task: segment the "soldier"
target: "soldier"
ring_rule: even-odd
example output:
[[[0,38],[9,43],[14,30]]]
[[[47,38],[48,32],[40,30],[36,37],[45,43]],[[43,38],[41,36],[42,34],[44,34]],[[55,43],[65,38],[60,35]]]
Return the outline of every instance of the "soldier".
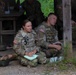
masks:
[[[37,66],[38,62],[39,63],[43,64],[46,63],[46,55],[38,49],[40,48],[36,46],[36,34],[32,29],[32,24],[29,20],[25,20],[22,25],[23,25],[23,28],[20,30],[19,31],[16,35],[14,39],[14,49],[16,53],[18,56],[17,57],[21,65],[28,66],[28,65],[31,66]],[[24,57],[25,55],[30,57],[31,58],[35,53],[36,55],[37,53],[38,57],[32,60],[28,60],[28,59]]]
[[[41,46],[42,50],[46,55],[46,57],[49,57],[47,58],[54,56],[58,56],[61,52],[61,47],[62,49],[61,44],[59,41],[57,36],[58,36],[57,30],[54,28],[54,24],[55,25],[57,20],[57,16],[53,13],[50,13],[47,18],[47,21],[42,23],[39,27],[38,25],[38,29],[37,27],[36,31],[38,35],[38,45]]]
[[[41,10],[41,3],[40,5],[39,1],[35,0],[26,0],[21,4],[24,10],[25,12],[26,10],[26,20],[27,18],[31,20],[33,24],[33,28],[37,27],[37,25],[38,25],[42,22],[44,18],[43,14]]]

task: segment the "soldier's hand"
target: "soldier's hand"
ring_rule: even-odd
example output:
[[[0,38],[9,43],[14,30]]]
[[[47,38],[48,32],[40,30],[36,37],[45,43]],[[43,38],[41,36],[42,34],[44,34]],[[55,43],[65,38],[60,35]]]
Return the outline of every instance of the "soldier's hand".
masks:
[[[16,44],[17,44],[17,40],[14,40],[13,43]]]
[[[25,55],[29,56],[30,53],[28,52],[26,52]]]
[[[33,54],[33,52],[27,52],[24,54],[31,57]]]
[[[29,53],[29,57],[30,56],[34,55],[37,51],[38,50],[33,50],[33,51]]]
[[[34,51],[24,53],[26,54],[26,55],[31,57],[33,55],[38,51],[36,50],[32,50]]]
[[[34,54],[38,51],[36,50],[34,50],[33,53]]]
[[[61,46],[59,45],[54,45],[54,46],[57,50],[61,50]]]

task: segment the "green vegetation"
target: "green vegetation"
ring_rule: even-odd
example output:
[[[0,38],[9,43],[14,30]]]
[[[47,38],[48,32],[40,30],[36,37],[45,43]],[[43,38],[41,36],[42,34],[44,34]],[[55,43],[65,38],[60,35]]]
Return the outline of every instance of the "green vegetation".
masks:
[[[47,16],[50,12],[54,12],[54,0],[37,0],[41,3],[41,7],[42,11],[43,12],[45,17],[47,17]]]
[[[47,16],[50,12],[54,12],[54,0],[38,0],[41,4],[41,9],[44,14],[45,17],[47,17]],[[21,3],[25,0],[20,0],[20,4]],[[17,3],[17,0],[16,1]]]
[[[69,51],[69,44],[67,44],[64,48],[64,52],[63,57],[65,58],[61,61],[59,61],[51,63],[50,62],[46,65],[47,67],[46,73],[49,72],[49,68],[51,70],[61,70],[61,71],[65,70],[63,71],[68,70],[75,70],[76,68],[76,57],[68,58],[67,59],[67,54]]]

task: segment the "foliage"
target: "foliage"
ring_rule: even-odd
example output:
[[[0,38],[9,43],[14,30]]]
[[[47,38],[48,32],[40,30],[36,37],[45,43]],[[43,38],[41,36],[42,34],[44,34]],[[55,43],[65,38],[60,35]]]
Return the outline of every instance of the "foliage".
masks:
[[[67,44],[64,48],[64,54],[63,55],[64,59],[62,61],[52,62],[54,63],[49,63],[47,64],[47,68],[51,67],[54,71],[54,69],[63,70],[70,70],[68,69],[74,70],[76,67],[76,57],[68,58],[67,57],[67,53],[69,49],[69,44]]]
[[[41,3],[41,7],[42,11],[43,12],[45,17],[51,12],[54,12],[54,0],[37,0]]]
[[[41,9],[44,14],[45,17],[47,17],[47,16],[50,12],[54,12],[54,0],[38,0],[41,4]],[[21,3],[25,0],[20,0],[20,4]],[[17,0],[16,1],[17,3]]]
[[[73,66],[76,67],[76,57],[68,58],[67,59],[68,54],[67,54],[69,51],[69,44],[65,44],[67,45],[64,47],[64,53],[63,57],[64,55],[64,60],[63,60],[59,63],[56,64],[58,65],[60,69],[64,70],[68,69],[68,68],[70,65],[72,69]]]

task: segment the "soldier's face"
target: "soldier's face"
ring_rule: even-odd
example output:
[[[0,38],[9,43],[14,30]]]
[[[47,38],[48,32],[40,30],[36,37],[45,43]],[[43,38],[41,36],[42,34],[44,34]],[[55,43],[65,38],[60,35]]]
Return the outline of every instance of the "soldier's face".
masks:
[[[32,23],[30,22],[28,22],[24,25],[26,26],[23,26],[24,31],[27,32],[31,32],[32,30]]]
[[[50,24],[51,25],[55,25],[57,20],[57,17],[54,15],[50,15],[48,18],[48,20]]]

